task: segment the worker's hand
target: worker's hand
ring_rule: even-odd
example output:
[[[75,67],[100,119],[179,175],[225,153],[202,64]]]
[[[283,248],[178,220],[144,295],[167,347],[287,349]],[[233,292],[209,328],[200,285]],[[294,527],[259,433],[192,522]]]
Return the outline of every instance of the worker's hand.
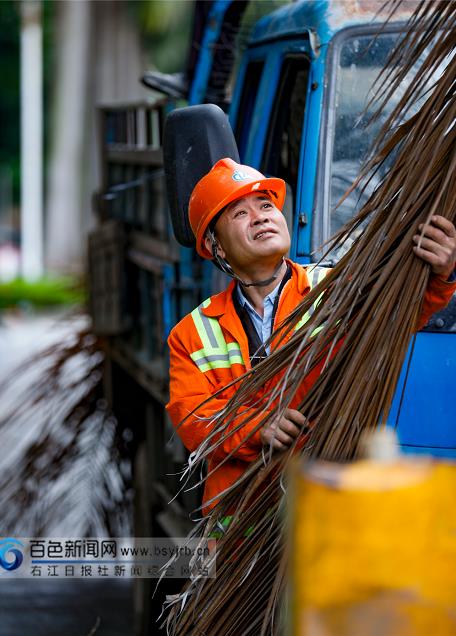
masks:
[[[308,426],[308,421],[306,417],[297,410],[287,408],[283,416],[272,421],[265,425],[261,431],[261,438],[264,446],[268,446],[272,445],[273,450],[284,451],[290,447],[294,440],[301,432],[303,428]]]
[[[431,222],[428,226],[424,228],[423,239],[419,233],[413,237],[414,245],[413,249],[416,255],[431,265],[432,272],[446,279],[450,276],[453,271],[456,260],[456,228],[452,222],[439,215],[432,217]],[[421,232],[425,226],[421,225],[417,228]],[[418,245],[421,239],[420,247]]]

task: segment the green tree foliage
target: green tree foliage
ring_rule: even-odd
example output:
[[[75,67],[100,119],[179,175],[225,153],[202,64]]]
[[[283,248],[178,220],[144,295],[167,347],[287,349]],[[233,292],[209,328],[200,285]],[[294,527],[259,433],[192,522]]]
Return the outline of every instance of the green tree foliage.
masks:
[[[0,170],[7,164],[13,173],[13,186],[14,198],[17,202],[19,195],[19,156],[20,134],[20,118],[19,99],[20,83],[19,66],[20,62],[19,53],[19,31],[20,25],[19,4],[11,0],[1,0],[0,5],[0,50],[2,74],[0,97]]]
[[[142,34],[151,65],[162,72],[170,73],[184,71],[189,48],[193,19],[194,2],[188,0],[141,0],[128,4],[130,10],[134,12]]]

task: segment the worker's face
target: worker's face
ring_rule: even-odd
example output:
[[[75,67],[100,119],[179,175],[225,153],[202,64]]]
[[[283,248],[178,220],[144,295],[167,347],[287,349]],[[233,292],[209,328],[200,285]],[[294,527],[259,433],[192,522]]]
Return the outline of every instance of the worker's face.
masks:
[[[253,193],[231,203],[224,211],[218,220],[215,227],[215,233],[219,246],[219,255],[226,259],[233,269],[241,271],[259,264],[276,264],[277,260],[286,254],[290,247],[290,237],[285,218],[281,211],[276,207],[270,197],[263,193]],[[207,240],[208,250],[211,242]]]

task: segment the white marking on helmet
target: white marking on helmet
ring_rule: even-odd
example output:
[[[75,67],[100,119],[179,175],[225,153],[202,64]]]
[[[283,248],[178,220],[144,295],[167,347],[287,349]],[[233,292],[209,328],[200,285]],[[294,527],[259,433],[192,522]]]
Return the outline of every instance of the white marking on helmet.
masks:
[[[247,180],[252,178],[253,177],[246,172],[241,170],[236,170],[232,175],[232,179],[235,181],[240,181]]]

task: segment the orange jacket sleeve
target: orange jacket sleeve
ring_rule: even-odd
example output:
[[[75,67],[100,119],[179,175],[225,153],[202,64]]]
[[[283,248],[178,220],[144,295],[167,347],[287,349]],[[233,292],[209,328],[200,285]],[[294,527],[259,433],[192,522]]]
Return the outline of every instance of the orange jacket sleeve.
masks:
[[[456,282],[449,282],[438,275],[431,273],[426,291],[424,296],[422,308],[417,330],[419,330],[423,328],[429,320],[433,314],[441,310],[447,306],[456,290]]]
[[[186,448],[190,451],[194,451],[206,438],[213,429],[210,420],[200,418],[209,418],[225,407],[229,399],[235,393],[235,388],[225,396],[214,398],[202,405],[200,404],[214,394],[215,390],[213,386],[191,358],[188,350],[177,332],[173,330],[168,339],[168,343],[170,351],[170,399],[166,407],[171,420]],[[211,456],[215,459],[222,459],[228,455],[247,462],[255,460],[262,446],[259,429],[246,439],[264,417],[265,411],[260,417],[249,418],[248,414],[249,410],[247,406],[230,424],[224,434],[230,433],[222,444]],[[233,430],[245,420],[244,424],[237,431]]]

